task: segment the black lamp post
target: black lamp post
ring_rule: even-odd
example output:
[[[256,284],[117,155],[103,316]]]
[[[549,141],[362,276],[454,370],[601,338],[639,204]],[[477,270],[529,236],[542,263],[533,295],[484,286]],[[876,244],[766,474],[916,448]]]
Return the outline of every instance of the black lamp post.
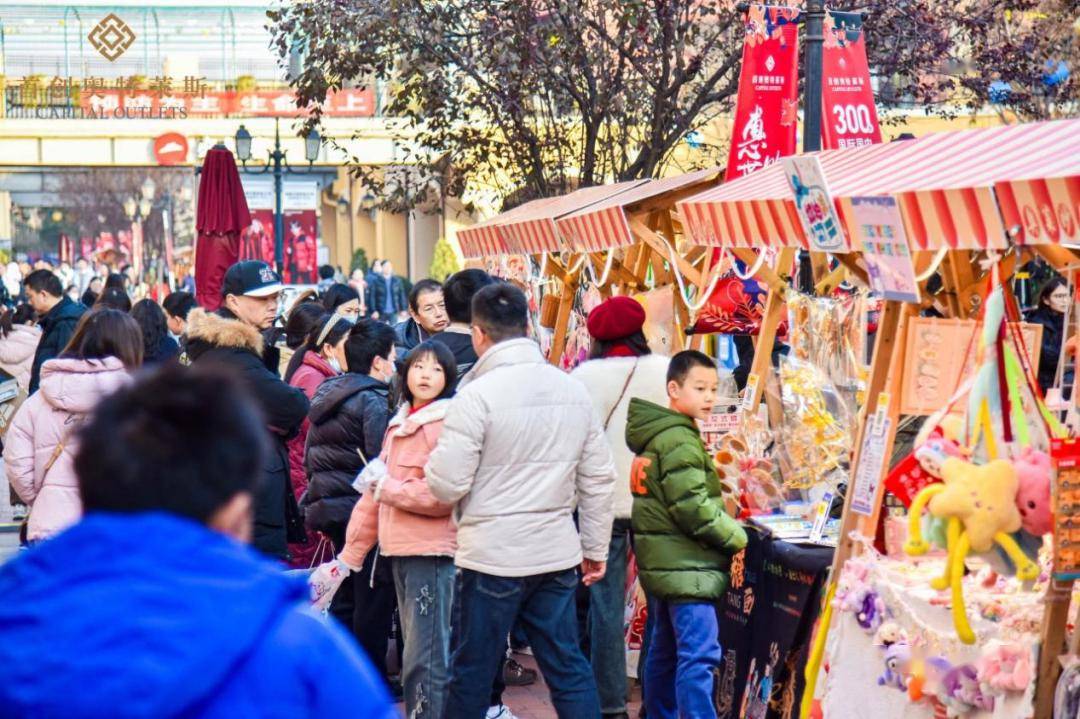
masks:
[[[805,8],[806,26],[804,108],[804,122],[803,153],[821,150],[823,49],[824,35],[825,5],[823,0],[806,0]]]
[[[279,120],[275,118],[275,138],[274,149],[268,153],[268,160],[261,170],[248,170],[247,163],[251,158],[252,136],[242,124],[236,132],[235,139],[237,156],[242,165],[242,171],[253,174],[261,174],[272,173],[274,181],[275,204],[274,215],[274,261],[278,273],[284,275],[284,225],[282,203],[284,175],[289,173],[300,174],[307,174],[311,172],[313,162],[317,159],[321,145],[321,137],[315,129],[305,136],[305,158],[309,165],[307,171],[294,168],[287,163],[285,150],[281,149],[279,126]]]

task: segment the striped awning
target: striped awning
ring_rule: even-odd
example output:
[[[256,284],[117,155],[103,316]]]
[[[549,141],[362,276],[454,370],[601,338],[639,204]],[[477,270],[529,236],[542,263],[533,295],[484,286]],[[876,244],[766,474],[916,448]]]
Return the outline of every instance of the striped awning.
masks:
[[[648,181],[556,220],[556,225],[574,251],[597,252],[632,245],[636,240],[631,233],[626,212],[627,208],[657,197],[683,189],[719,176],[723,168],[712,168],[679,176]]]
[[[976,249],[1005,246],[1009,236],[1021,243],[1080,242],[1080,120],[1066,120],[926,135],[921,139],[818,153],[830,193],[849,237],[855,237],[850,198],[872,195],[897,196],[912,249]],[[775,164],[733,182],[677,203],[688,233],[698,244],[762,247],[807,245],[781,164]]]
[[[547,252],[559,252],[570,247],[565,237],[555,222],[560,218],[632,189],[649,181],[645,180],[635,180],[611,185],[585,187],[563,196],[538,199],[519,206],[486,221],[458,231],[456,235],[465,257],[476,257],[505,254],[539,254]]]

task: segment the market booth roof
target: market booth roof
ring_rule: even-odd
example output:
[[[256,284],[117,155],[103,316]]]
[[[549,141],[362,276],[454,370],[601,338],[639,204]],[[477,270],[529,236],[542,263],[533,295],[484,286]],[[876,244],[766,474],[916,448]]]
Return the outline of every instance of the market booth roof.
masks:
[[[630,229],[627,209],[666,195],[675,195],[720,175],[719,167],[675,177],[656,180],[637,180],[609,185],[587,187],[559,197],[534,200],[481,223],[458,231],[457,238],[465,256],[470,257],[505,254],[534,254],[567,250],[578,252],[594,252],[632,245],[637,241]]]
[[[898,199],[912,249],[977,249],[1005,246],[1008,234],[1019,244],[1080,242],[1080,120],[1057,121],[934,134],[917,139],[842,150],[814,153],[820,160],[826,182],[849,237],[853,237],[851,197],[891,195]],[[806,239],[797,214],[782,161],[739,179],[677,203],[687,232],[698,244],[743,247],[793,246],[806,247]]]

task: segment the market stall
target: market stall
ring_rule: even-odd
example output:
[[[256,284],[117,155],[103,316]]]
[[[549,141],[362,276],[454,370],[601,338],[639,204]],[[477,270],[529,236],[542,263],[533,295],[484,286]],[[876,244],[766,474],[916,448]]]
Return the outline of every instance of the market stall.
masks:
[[[691,320],[685,303],[675,300],[675,292],[702,294],[711,275],[711,256],[701,248],[680,251],[681,238],[671,217],[675,201],[719,182],[720,169],[713,168],[672,178],[633,181],[581,189],[564,196],[534,200],[458,232],[457,238],[466,258],[481,261],[488,270],[504,275],[507,263],[529,266],[522,274],[535,283],[536,312],[549,340],[546,347],[550,361],[568,367],[580,353],[584,338],[584,315],[590,307],[583,294],[590,291],[593,300],[615,293],[636,295],[652,311],[649,316],[659,348],[668,354],[684,347],[685,330]]]
[[[849,536],[852,528],[873,539],[881,513],[884,476],[900,417],[904,357],[919,343],[909,341],[919,311],[933,307],[936,314],[960,319],[976,314],[987,288],[981,277],[996,266],[999,277],[1011,274],[1018,252],[1000,256],[1012,243],[1025,242],[1060,267],[1076,261],[1070,252],[1033,243],[1080,239],[1075,221],[1078,123],[1062,122],[933,136],[914,141],[817,154],[824,193],[847,240],[834,255],[846,266],[865,269],[871,278],[896,266],[881,259],[883,240],[902,238],[913,258],[904,290],[919,278],[916,302],[886,301],[877,329],[875,358],[868,374],[848,475],[853,478],[848,491],[830,593],[832,599],[840,569],[856,548]],[[694,239],[710,245],[808,246],[784,165],[774,165],[749,177],[686,200],[679,207]],[[869,223],[864,220],[867,204],[888,206],[890,214]],[[760,342],[754,368],[767,368],[770,358]],[[750,387],[746,407],[755,409],[761,389]],[[953,333],[943,348],[963,356]],[[935,275],[943,290],[930,295],[926,283]],[[820,632],[815,659],[820,660],[827,634]],[[819,661],[810,661],[808,674],[813,685]],[[834,671],[829,676],[850,679],[850,672]],[[888,647],[879,641],[878,663]],[[912,567],[913,561],[901,557],[901,567]],[[886,235],[866,236],[888,226]],[[1062,645],[1060,635],[1051,639],[1054,647]],[[1049,667],[1044,666],[1039,678],[1049,675]],[[1011,616],[1024,613],[1017,609],[1006,612]],[[863,240],[853,247],[850,237]],[[851,699],[866,701],[863,693]],[[842,253],[858,247],[860,253]],[[1053,687],[1053,678],[1041,683]]]

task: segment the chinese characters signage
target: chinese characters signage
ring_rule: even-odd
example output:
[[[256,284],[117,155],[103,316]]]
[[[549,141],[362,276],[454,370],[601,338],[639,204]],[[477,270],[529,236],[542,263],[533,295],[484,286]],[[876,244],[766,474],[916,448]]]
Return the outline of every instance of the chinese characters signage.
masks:
[[[166,76],[147,79],[134,76],[108,80],[102,77],[72,78],[31,76],[18,83],[8,85],[5,90],[6,116],[13,117],[100,119],[183,119],[189,117],[231,116],[256,117],[293,117],[305,115],[308,110],[297,107],[292,89],[240,91],[211,89],[205,78],[191,76],[175,79]],[[324,104],[324,115],[343,117],[369,117],[375,115],[375,96],[370,88],[330,91]]]
[[[785,173],[793,193],[795,205],[811,250],[819,252],[843,253],[848,252],[849,248],[835,211],[818,158],[813,155],[783,158]]]
[[[894,197],[852,197],[851,204],[871,288],[889,300],[916,303],[920,301],[918,284],[915,278],[913,263],[897,202]]]
[[[752,5],[747,12],[740,79],[733,129],[726,174],[727,181],[743,176],[796,151],[798,32],[798,10],[793,8]]]
[[[841,149],[881,143],[881,136],[870,79],[864,36],[861,25],[861,14],[831,11],[827,16],[823,54],[822,103],[822,140],[824,149]]]

